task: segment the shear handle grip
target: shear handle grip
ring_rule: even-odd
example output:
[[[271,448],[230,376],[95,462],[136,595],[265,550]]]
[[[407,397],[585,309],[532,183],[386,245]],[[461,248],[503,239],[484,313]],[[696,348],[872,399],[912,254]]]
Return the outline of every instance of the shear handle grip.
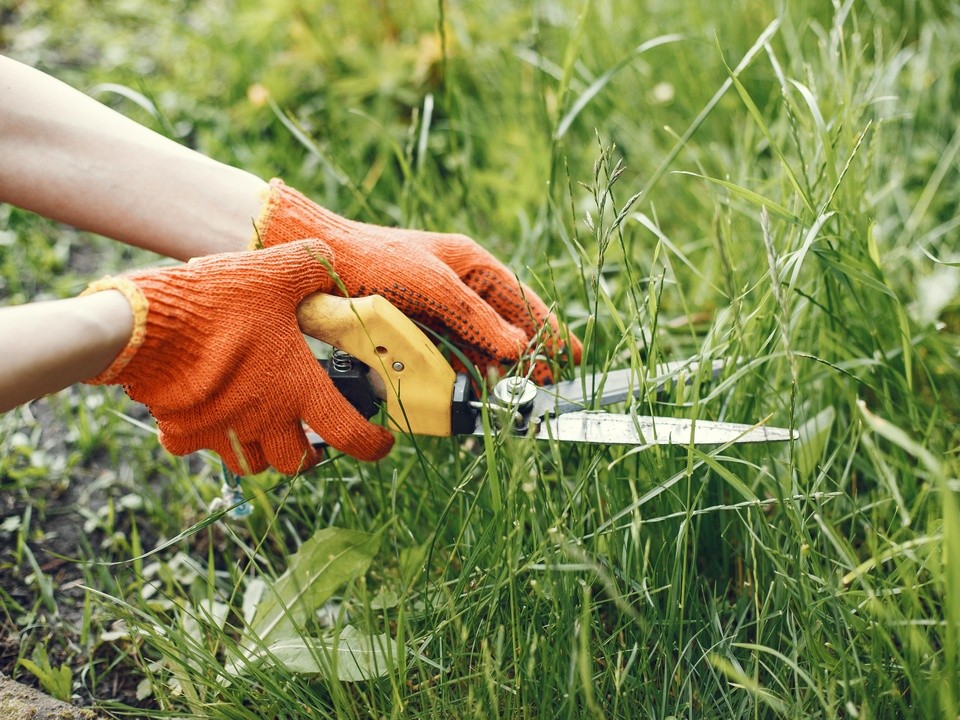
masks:
[[[447,436],[452,434],[451,404],[457,375],[427,336],[407,317],[383,297],[376,295],[358,298],[345,298],[318,292],[305,298],[298,307],[297,315],[300,328],[304,333],[344,351],[366,364],[382,381],[389,427],[394,430],[422,435]]]

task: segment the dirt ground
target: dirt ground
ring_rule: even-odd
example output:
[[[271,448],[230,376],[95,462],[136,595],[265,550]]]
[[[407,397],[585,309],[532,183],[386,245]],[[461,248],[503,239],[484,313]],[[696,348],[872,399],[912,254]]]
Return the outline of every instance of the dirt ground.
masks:
[[[76,708],[49,697],[33,689],[11,680],[0,672],[0,716],[6,720],[97,720],[102,717],[89,710]]]
[[[0,530],[0,590],[3,594],[0,615],[0,674],[38,690],[40,681],[18,664],[21,657],[30,658],[34,648],[42,644],[53,667],[66,663],[74,669],[74,702],[79,705],[93,704],[94,695],[143,708],[136,698],[137,680],[130,677],[128,665],[113,662],[111,645],[83,640],[85,589],[83,558],[104,539],[101,531],[86,532],[84,525],[89,514],[105,504],[107,495],[89,489],[110,464],[106,458],[95,456],[70,468],[68,478],[42,478],[30,483],[29,497],[8,477],[0,476],[0,521],[29,518],[29,529],[22,534],[16,530]],[[34,401],[26,410],[17,410],[21,425],[20,430],[40,439],[36,448],[47,457],[64,457],[68,450],[65,439],[69,437],[68,423],[50,407],[63,398]],[[55,607],[47,605],[32,565],[17,546],[22,542],[28,547],[52,592]],[[97,665],[96,688],[86,687],[89,676],[81,671],[93,662]],[[36,502],[37,493],[43,496],[42,502]],[[0,719],[10,717],[0,710]]]

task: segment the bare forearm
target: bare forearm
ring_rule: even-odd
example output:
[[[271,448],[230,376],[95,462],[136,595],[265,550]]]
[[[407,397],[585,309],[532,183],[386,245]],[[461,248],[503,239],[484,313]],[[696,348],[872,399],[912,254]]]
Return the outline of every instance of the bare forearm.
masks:
[[[253,222],[259,210],[264,182],[254,175],[207,158],[149,130],[57,80],[13,60],[0,56],[0,200],[79,227],[178,259],[246,248],[253,236]]]
[[[20,404],[94,377],[107,368],[128,342],[133,326],[132,312],[126,298],[117,291],[106,291],[75,298],[0,308],[0,391],[0,413]]]

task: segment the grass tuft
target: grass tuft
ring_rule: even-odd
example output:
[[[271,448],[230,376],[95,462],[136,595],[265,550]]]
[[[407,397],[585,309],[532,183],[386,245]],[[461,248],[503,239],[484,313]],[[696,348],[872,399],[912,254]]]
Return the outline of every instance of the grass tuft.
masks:
[[[4,16],[0,49],[47,69],[177,140],[266,177],[279,175],[327,206],[361,220],[468,233],[513,266],[585,341],[584,367],[561,372],[593,383],[593,374],[683,358],[730,359],[716,380],[703,371],[662,399],[646,396],[619,411],[793,426],[799,438],[788,445],[700,449],[537,446],[493,433],[477,440],[402,439],[386,461],[368,466],[340,456],[295,481],[268,474],[242,479],[254,513],[240,522],[208,510],[220,492],[219,466],[212,458],[171,459],[151,434],[117,416],[145,417],[120,397],[81,387],[0,417],[0,477],[5,505],[0,525],[0,618],[8,644],[3,669],[117,712],[162,717],[551,717],[957,717],[960,650],[960,549],[960,382],[957,59],[960,55],[960,16],[942,1],[791,3],[778,11],[753,0],[725,4],[570,2],[376,5],[230,2],[113,5],[24,0]],[[88,277],[148,259],[9,208],[0,208],[0,286],[11,302],[75,293]],[[303,561],[326,535],[378,540],[322,588]],[[267,604],[285,644],[250,639],[263,586],[313,600]],[[225,669],[252,646],[261,651],[238,683]]]

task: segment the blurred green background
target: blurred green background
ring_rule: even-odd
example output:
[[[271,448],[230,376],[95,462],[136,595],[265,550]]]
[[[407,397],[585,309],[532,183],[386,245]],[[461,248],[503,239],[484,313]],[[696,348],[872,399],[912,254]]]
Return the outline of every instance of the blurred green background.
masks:
[[[18,661],[49,645],[52,665],[72,668],[71,693],[84,702],[115,700],[187,716],[248,717],[951,717],[960,709],[960,577],[950,561],[960,549],[956,499],[960,437],[960,220],[959,5],[945,0],[658,2],[543,0],[536,2],[223,2],[7,1],[0,5],[0,51],[42,69],[181,143],[267,178],[277,175],[336,212],[369,222],[468,233],[518,271],[585,338],[585,372],[686,357],[741,357],[716,385],[638,404],[636,411],[798,426],[802,440],[791,448],[633,454],[609,448],[569,449],[403,441],[388,461],[370,467],[343,458],[263,496],[250,526],[200,526],[220,483],[215,461],[169,458],[148,433],[111,411],[143,416],[115,392],[79,387],[0,418],[4,668],[32,680]],[[369,574],[343,592],[355,623],[400,639],[410,656],[385,679],[357,687],[277,670],[240,691],[210,681],[235,633],[209,631],[201,673],[171,670],[190,643],[176,612],[211,597],[237,608],[253,577],[276,578],[305,538],[328,525],[384,532]],[[0,205],[0,291],[6,303],[74,294],[98,274],[158,259]],[[186,528],[190,536],[146,560],[139,555]],[[269,473],[248,482],[254,492],[280,481]],[[60,554],[92,562],[43,564]],[[159,577],[165,604],[146,590]],[[196,697],[183,689],[193,673]]]

